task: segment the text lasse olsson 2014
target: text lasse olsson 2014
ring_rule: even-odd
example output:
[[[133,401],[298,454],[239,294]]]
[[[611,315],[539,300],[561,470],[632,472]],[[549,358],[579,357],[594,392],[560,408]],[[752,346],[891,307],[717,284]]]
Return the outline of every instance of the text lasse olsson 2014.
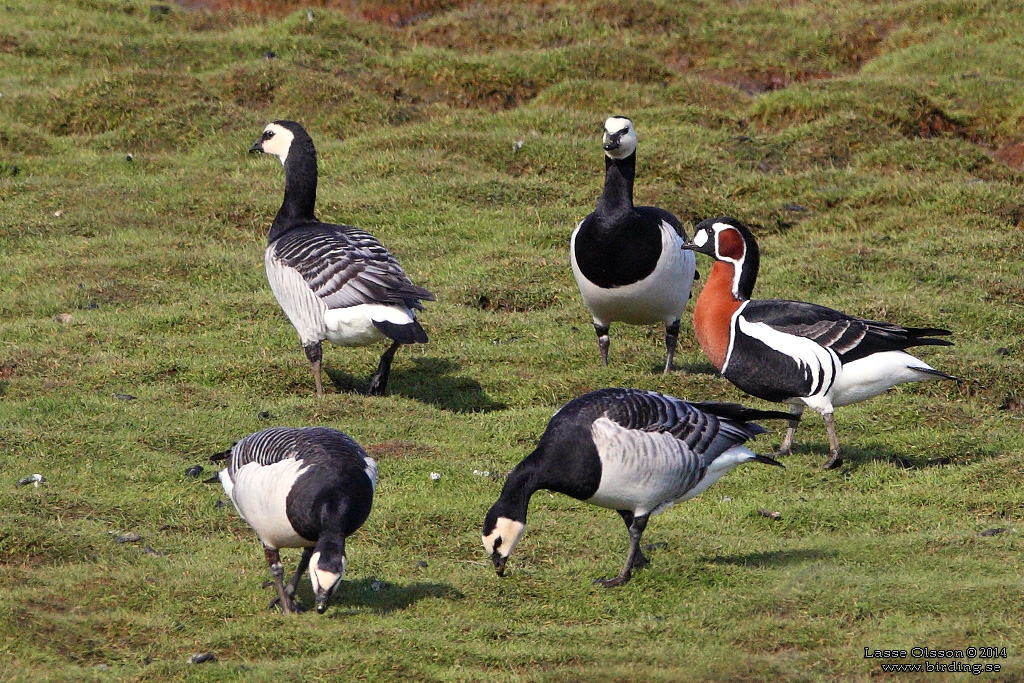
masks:
[[[965,659],[972,659],[977,658],[982,659],[1007,658],[1006,647],[970,647],[963,649],[935,649],[924,647],[915,647],[908,650],[904,649],[875,649],[864,647],[864,658],[900,659],[909,657],[917,659],[925,658],[940,659],[946,658]]]

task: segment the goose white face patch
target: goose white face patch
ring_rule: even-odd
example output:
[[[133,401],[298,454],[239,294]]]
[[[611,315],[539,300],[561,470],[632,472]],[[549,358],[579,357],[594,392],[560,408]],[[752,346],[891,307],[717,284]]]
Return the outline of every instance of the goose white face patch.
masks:
[[[342,578],[344,574],[347,563],[347,557],[342,557],[342,572],[337,574],[319,568],[320,552],[315,552],[311,557],[309,566],[309,570],[311,582],[314,592],[326,591],[330,592]]]
[[[634,127],[629,119],[624,117],[611,117],[606,120],[603,138],[603,143],[607,144],[614,136],[618,136],[618,146],[614,149],[605,151],[606,155],[614,159],[624,159],[633,153],[637,149],[638,138]]]
[[[482,537],[484,548],[488,555],[493,555],[496,550],[500,557],[507,558],[511,555],[518,543],[525,529],[525,524],[505,517],[498,517],[494,530],[488,535]]]
[[[694,235],[693,242],[699,247],[703,247],[707,242],[709,238],[707,230],[701,230]]]
[[[279,124],[271,123],[266,126],[264,130],[264,137],[268,133],[273,133],[271,137],[263,139],[262,145],[262,149],[264,153],[273,155],[278,157],[283,165],[284,164],[289,152],[294,137],[293,133]]]

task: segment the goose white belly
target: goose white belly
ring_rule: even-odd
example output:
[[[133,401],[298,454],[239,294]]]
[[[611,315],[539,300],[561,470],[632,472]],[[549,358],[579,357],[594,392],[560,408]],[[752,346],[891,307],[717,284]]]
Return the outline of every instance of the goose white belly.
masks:
[[[263,465],[253,462],[248,463],[235,471],[233,488],[228,492],[239,514],[256,532],[263,543],[271,548],[302,547],[314,545],[312,541],[299,536],[288,520],[286,505],[288,493],[295,482],[305,469],[304,463],[292,457],[269,465]]]
[[[699,473],[697,458],[686,450],[685,445],[670,434],[626,429],[603,416],[593,423],[591,431],[602,465],[602,473],[598,489],[586,502],[599,506],[619,510],[629,510],[639,515],[660,511],[675,502],[697,495],[705,486],[694,492],[690,489]]]
[[[662,250],[659,260],[654,269],[646,278],[630,284],[611,288],[602,288],[588,281],[578,267],[575,254],[575,242],[579,227],[573,232],[570,249],[572,270],[584,302],[597,324],[608,325],[616,321],[631,324],[650,324],[660,322],[670,323],[681,318],[688,302],[695,271],[695,258],[692,252],[681,250],[683,241],[670,225],[663,222],[661,226],[662,238]]]

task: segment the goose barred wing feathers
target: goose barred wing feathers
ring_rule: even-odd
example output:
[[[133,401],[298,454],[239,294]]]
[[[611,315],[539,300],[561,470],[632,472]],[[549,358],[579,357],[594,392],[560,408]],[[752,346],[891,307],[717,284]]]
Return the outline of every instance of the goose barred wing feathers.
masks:
[[[701,466],[706,466],[729,448],[740,444],[767,430],[750,420],[761,419],[789,419],[788,413],[747,408],[738,404],[713,402],[693,403],[655,392],[627,389],[607,389],[600,398],[605,407],[604,416],[627,429],[669,434],[686,445],[690,453],[701,454]]]
[[[215,455],[210,460],[227,460],[227,468],[230,476],[249,463],[267,466],[289,459],[329,462],[346,462],[365,471],[375,485],[377,468],[376,464],[352,438],[338,430],[321,427],[293,428],[283,427],[273,427],[249,435],[236,442],[229,451]]]
[[[909,328],[885,322],[854,317],[824,306],[810,303],[781,300],[754,300],[745,306],[741,314],[748,322],[765,324],[778,331],[811,340],[823,347],[831,349],[844,364],[879,352],[899,350],[922,345],[952,345],[951,341],[931,338],[931,335],[950,335],[950,331],[938,328]]]
[[[330,309],[343,308],[364,304],[400,304],[422,311],[421,300],[434,301],[432,292],[413,284],[392,254],[371,234],[357,227],[321,224],[311,229],[290,231],[280,238],[273,247],[275,256],[285,265],[296,270],[312,290]]]

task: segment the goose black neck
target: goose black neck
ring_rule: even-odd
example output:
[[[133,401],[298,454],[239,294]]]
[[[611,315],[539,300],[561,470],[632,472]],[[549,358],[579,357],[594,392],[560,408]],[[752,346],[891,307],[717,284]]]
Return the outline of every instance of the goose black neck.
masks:
[[[285,179],[285,188],[284,199],[272,225],[268,241],[273,242],[283,234],[299,224],[316,220],[314,214],[318,174],[315,148],[311,140],[295,139],[284,163]]]
[[[322,558],[327,559],[341,558],[345,556],[345,543],[346,537],[342,532],[338,524],[326,526],[320,536],[315,546],[315,550],[321,553]],[[335,562],[322,562],[321,567],[325,564],[332,564]]]
[[[739,300],[751,300],[759,269],[759,248],[755,239],[750,231],[746,230],[743,234],[745,249],[744,256],[741,265],[741,270],[737,286],[737,293]]]
[[[605,155],[606,169],[605,184],[597,205],[598,212],[614,212],[633,209],[633,189],[635,176],[636,158],[636,151],[624,159],[614,159]]]
[[[518,465],[509,473],[504,486],[498,500],[493,507],[498,516],[525,523],[529,502],[532,496],[538,489],[536,472],[531,459],[527,458]]]

